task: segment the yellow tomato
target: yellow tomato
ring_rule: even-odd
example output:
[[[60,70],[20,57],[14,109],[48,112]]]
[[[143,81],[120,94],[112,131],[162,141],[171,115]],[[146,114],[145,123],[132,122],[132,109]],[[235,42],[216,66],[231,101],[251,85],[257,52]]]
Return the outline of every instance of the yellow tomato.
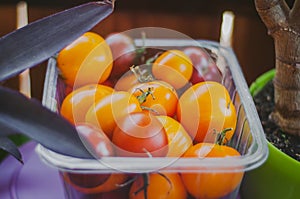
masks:
[[[156,116],[162,124],[167,134],[169,145],[169,150],[167,156],[170,157],[179,157],[184,154],[187,149],[192,146],[193,143],[191,138],[180,123],[176,120],[168,116],[164,116],[163,115],[159,116]]]
[[[179,174],[177,173],[152,173],[148,174],[143,174],[139,176],[138,177],[133,183],[130,189],[129,194],[129,198],[132,199],[186,199],[187,197],[187,193]],[[145,179],[145,175],[147,175],[148,179]]]
[[[159,81],[150,81],[152,82],[147,82],[135,84],[132,88],[127,91],[131,93],[134,95],[138,98],[141,104],[141,106],[146,107],[155,111],[157,114],[162,115],[174,116],[176,112],[178,99],[177,94],[175,90],[172,86],[165,82]]]
[[[62,77],[67,84],[72,87],[79,87],[87,84],[96,83],[101,83],[105,81],[109,76],[111,72],[113,60],[112,55],[110,48],[104,39],[99,35],[95,33],[91,32],[87,32],[81,36],[73,42],[59,52],[57,59],[57,65],[60,71]]]
[[[61,106],[60,110],[60,114],[69,121],[74,124],[76,123],[83,122],[85,121],[85,117],[86,113],[90,107],[94,102],[95,101],[113,92],[113,89],[110,87],[98,84],[89,84],[74,90],[69,93],[64,99]]]
[[[244,173],[240,167],[234,167],[232,168],[227,168],[227,171],[221,172],[223,171],[218,172],[208,169],[207,171],[199,172],[182,172],[181,175],[184,184],[188,192],[195,198],[200,198],[213,199],[222,198],[229,194],[237,188],[240,184],[243,178]],[[210,143],[199,143],[189,148],[183,157],[186,158],[197,158],[201,159],[206,158],[223,158],[235,156],[240,157],[240,153],[235,149],[231,147],[225,145],[221,145]],[[237,169],[242,171],[234,171]],[[222,165],[219,166],[222,167]]]
[[[113,131],[117,124],[118,119],[132,112],[141,112],[142,110],[140,106],[139,102],[136,97],[128,92],[122,91],[116,91],[102,98],[94,103],[87,112],[85,119],[86,122],[94,125],[103,130],[109,138],[111,138]]]
[[[237,121],[237,117],[235,108],[227,89],[221,84],[217,82],[211,81],[204,81],[196,84],[187,89],[180,97],[177,109],[177,114],[178,120],[184,127],[196,143],[197,142],[209,142],[214,143],[217,137],[218,133],[222,132],[225,129],[232,129],[226,133],[224,143],[228,142],[232,137],[235,131]]]
[[[183,51],[177,50],[169,50],[167,51],[166,51],[157,58],[153,64],[152,68],[152,72],[155,78],[166,82],[173,86],[175,89],[179,89],[186,85],[189,81],[192,75],[193,70],[193,66],[191,60]]]

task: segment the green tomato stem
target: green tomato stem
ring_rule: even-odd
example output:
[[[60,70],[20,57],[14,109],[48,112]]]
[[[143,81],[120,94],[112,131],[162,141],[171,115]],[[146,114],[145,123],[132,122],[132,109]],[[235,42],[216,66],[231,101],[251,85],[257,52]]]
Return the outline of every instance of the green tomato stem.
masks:
[[[219,145],[224,145],[224,142],[226,138],[226,133],[229,131],[233,130],[233,128],[227,128],[223,129],[219,134],[218,132],[216,138],[215,143]]]

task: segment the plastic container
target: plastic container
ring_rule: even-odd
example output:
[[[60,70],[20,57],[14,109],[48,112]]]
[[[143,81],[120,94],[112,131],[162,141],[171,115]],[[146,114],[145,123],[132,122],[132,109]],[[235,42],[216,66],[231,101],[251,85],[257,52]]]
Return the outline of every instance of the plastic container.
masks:
[[[222,74],[223,80],[222,82],[228,90],[236,108],[238,117],[236,131],[233,138],[228,144],[238,150],[243,155],[239,157],[213,158],[197,159],[199,158],[174,158],[158,157],[148,158],[126,157],[106,157],[99,160],[87,160],[61,155],[47,149],[40,145],[37,146],[36,150],[40,157],[46,164],[59,170],[64,184],[66,198],[70,199],[95,198],[114,198],[123,199],[128,198],[128,192],[131,186],[130,179],[135,179],[136,174],[141,176],[147,183],[148,179],[146,174],[152,173],[156,173],[160,176],[164,176],[170,173],[175,174],[195,173],[208,174],[220,174],[225,173],[230,175],[223,178],[223,182],[212,185],[217,193],[219,185],[230,184],[233,175],[246,172],[254,169],[260,166],[266,159],[268,155],[268,149],[263,130],[253,101],[239,64],[232,49],[230,48],[222,47],[216,42],[201,40],[196,41],[192,40],[178,39],[147,39],[145,40],[136,40],[137,46],[144,45],[152,49],[179,49],[190,46],[197,46],[205,48],[216,62]],[[59,106],[64,96],[64,85],[62,80],[58,78],[58,74],[55,63],[55,58],[50,58],[46,76],[44,89],[43,104],[53,111],[59,110]],[[240,182],[235,189],[221,198],[235,199],[239,196]],[[114,184],[120,184],[119,188],[111,191],[106,187],[108,189],[103,188],[107,179],[112,181],[115,180]],[[173,187],[171,181],[164,177],[168,187]],[[153,191],[158,193],[160,189],[164,189],[162,184],[157,190],[150,189],[147,191]],[[116,180],[124,177],[125,174],[128,180]],[[189,195],[185,198],[194,198]]]

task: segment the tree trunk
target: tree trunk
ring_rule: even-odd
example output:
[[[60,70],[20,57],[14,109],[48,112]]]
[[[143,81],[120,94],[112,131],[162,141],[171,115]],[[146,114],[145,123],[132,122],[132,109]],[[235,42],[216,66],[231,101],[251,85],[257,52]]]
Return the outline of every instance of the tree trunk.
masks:
[[[275,98],[275,108],[271,116],[277,125],[285,132],[300,136],[300,0],[295,0],[293,7],[290,9],[284,0],[255,0],[256,7],[257,11],[268,30],[268,34],[272,36],[275,42],[276,68],[276,72],[274,80],[273,80],[275,92],[274,94]]]

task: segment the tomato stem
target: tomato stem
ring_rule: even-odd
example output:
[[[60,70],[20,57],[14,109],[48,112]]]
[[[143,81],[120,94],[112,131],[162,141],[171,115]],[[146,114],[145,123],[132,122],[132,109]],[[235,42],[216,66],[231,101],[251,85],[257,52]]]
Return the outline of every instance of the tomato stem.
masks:
[[[153,81],[154,79],[153,74],[152,76],[150,67],[148,67],[141,69],[141,67],[137,65],[134,65],[130,67],[130,69],[133,73],[137,79],[140,83]],[[144,65],[147,66],[149,65]]]
[[[146,34],[143,30],[141,33],[142,45],[138,48],[136,44],[134,42],[135,50],[135,56],[134,63],[140,63],[138,62],[144,63],[145,61],[145,56],[147,52],[146,49]]]
[[[122,188],[134,182],[137,178],[137,176],[132,177],[134,178],[128,180],[125,182],[121,184],[117,184],[115,185],[119,187]]]
[[[158,173],[159,175],[163,177],[163,178],[167,180],[168,184],[170,185],[170,189],[168,191],[168,195],[173,187],[173,185],[169,178],[165,175],[159,172]]]
[[[137,97],[137,98],[140,104],[144,103],[145,102],[146,102],[148,96],[151,95],[153,100],[155,100],[155,98],[153,94],[153,89],[155,88],[151,87],[148,87],[148,90],[146,91],[141,90],[143,89],[137,88],[137,90],[139,90],[142,94],[138,96]]]
[[[144,191],[144,198],[146,199],[148,198],[147,189],[149,185],[149,173],[143,173],[142,175],[141,173],[143,180],[144,183],[143,186],[139,188],[139,189],[134,192],[135,195],[142,191]]]
[[[148,87],[148,90],[146,91],[141,90],[143,89],[137,88],[137,90],[139,90],[142,94],[136,97],[138,100],[140,104],[144,104],[142,103],[146,102],[148,96],[151,95],[152,99],[155,100],[155,96],[153,94],[153,89],[155,88],[151,87]],[[156,114],[158,114],[160,113],[155,110],[151,108],[144,106],[141,105],[141,108],[144,110],[147,110],[152,112]]]
[[[163,53],[161,52],[156,53],[152,58],[151,56],[148,60],[147,59],[145,63],[147,64],[151,64],[155,62],[154,61]]]
[[[233,130],[233,128],[227,128],[223,129],[220,133],[217,133],[216,139],[215,143],[219,145],[224,145],[226,138],[226,133],[229,131]]]

